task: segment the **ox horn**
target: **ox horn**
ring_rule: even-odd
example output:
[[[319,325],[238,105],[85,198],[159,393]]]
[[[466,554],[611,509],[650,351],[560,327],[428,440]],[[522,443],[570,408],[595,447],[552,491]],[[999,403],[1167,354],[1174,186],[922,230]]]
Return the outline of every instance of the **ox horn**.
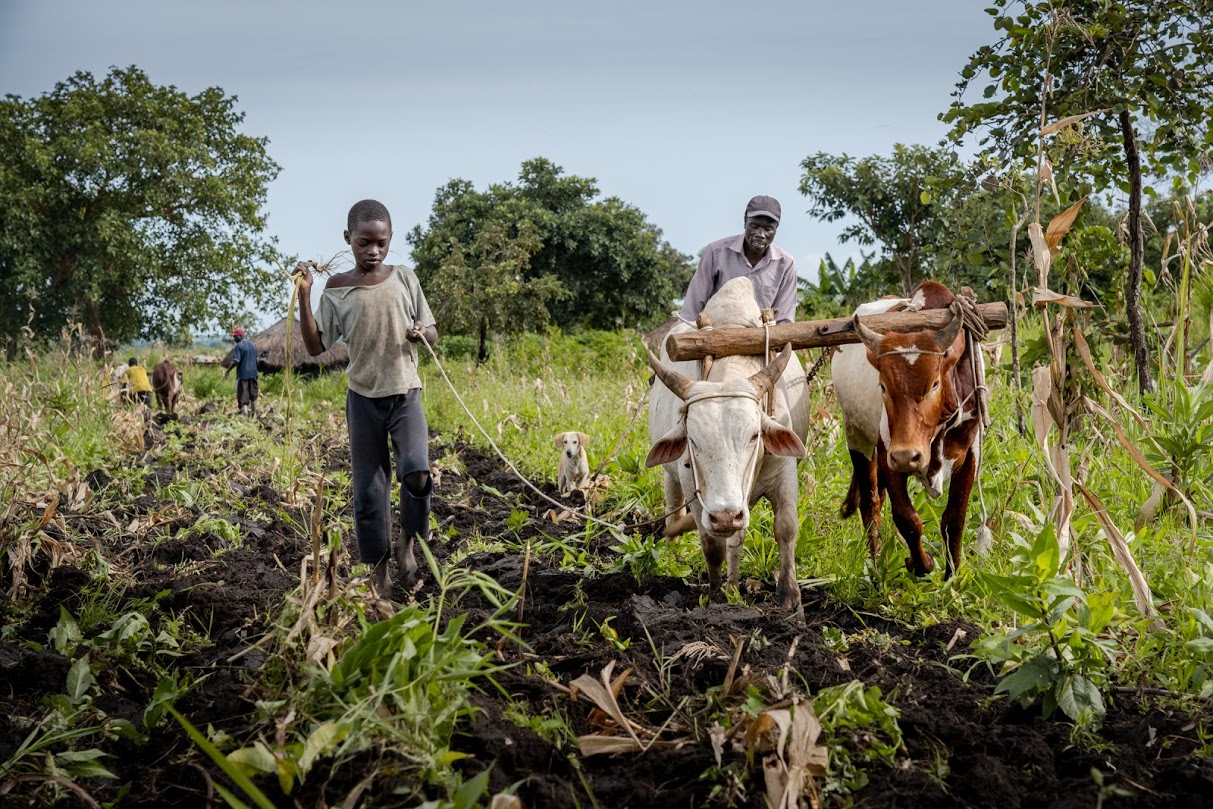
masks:
[[[666,387],[680,399],[684,401],[688,399],[691,386],[695,383],[691,379],[665,366],[650,350],[648,354],[649,364],[654,372]]]
[[[853,324],[855,331],[859,336],[864,344],[875,354],[879,354],[881,344],[883,335],[868,327],[862,323],[858,314],[853,317]]]
[[[791,344],[787,343],[774,360],[773,360],[762,369],[749,377],[749,382],[753,386],[760,396],[771,391],[777,381],[782,375],[793,353]]]
[[[953,308],[951,320],[944,326],[935,332],[934,338],[936,343],[940,350],[947,351],[954,341],[963,323],[964,317]]]

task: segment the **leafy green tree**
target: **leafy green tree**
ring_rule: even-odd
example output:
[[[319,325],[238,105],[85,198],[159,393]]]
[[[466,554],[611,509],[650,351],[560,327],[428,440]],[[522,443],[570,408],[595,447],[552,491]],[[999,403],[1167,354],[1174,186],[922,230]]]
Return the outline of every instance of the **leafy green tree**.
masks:
[[[1126,308],[1139,385],[1144,392],[1153,386],[1140,302],[1143,271],[1143,233],[1141,225],[1143,174],[1179,173],[1191,178],[1208,168],[1208,152],[1213,143],[1213,84],[1208,80],[1213,67],[1213,10],[1207,0],[1068,0],[1063,1],[993,0],[990,11],[1001,39],[978,50],[963,70],[952,107],[940,118],[951,125],[956,139],[981,129],[986,152],[1035,167],[1043,117],[1053,120],[1086,115],[1051,141],[1049,158],[1055,169],[1087,176],[1099,191],[1114,184],[1128,195],[1129,272],[1126,287]],[[987,79],[982,101],[968,103],[963,99],[971,84],[983,76]]]
[[[9,94],[0,103],[0,313],[0,336],[13,337],[25,323],[32,307],[34,332],[52,335],[74,318],[98,338],[122,342],[138,337],[170,339],[197,328],[226,325],[253,308],[267,308],[273,303],[275,241],[263,235],[265,191],[280,169],[266,154],[267,140],[239,133],[243,116],[220,88],[208,88],[191,97],[171,86],[155,86],[141,70],[114,68],[102,81],[80,71],[43,96],[26,100]]]
[[[945,237],[948,213],[972,187],[969,168],[941,148],[896,144],[892,157],[872,156],[863,159],[819,153],[803,160],[800,191],[811,200],[810,214],[829,223],[851,216],[858,221],[844,228],[839,240],[866,246],[880,244],[895,270],[903,294],[908,294],[927,274],[928,258]]]
[[[422,278],[437,321],[449,332],[475,334],[478,338],[478,362],[487,359],[488,332],[507,334],[543,328],[549,321],[548,303],[569,295],[561,283],[551,274],[533,275],[530,271],[533,258],[541,245],[528,205],[518,199],[494,201],[489,194],[476,192],[463,180],[453,180],[439,192],[433,215],[451,224],[459,223],[445,245],[430,244],[434,254],[414,254],[415,259],[438,262],[437,270]]]
[[[541,157],[524,162],[517,182],[491,185],[485,192],[478,192],[466,180],[454,180],[439,190],[426,228],[415,227],[408,236],[419,277],[429,290],[450,256],[461,249],[466,253],[493,220],[496,208],[508,205],[515,229],[526,226],[539,242],[526,263],[517,267],[520,281],[534,281],[536,286],[518,288],[530,295],[543,290],[543,301],[553,322],[565,329],[613,329],[623,326],[648,327],[668,315],[674,299],[683,292],[693,270],[690,257],[672,248],[638,209],[614,197],[599,199],[595,180],[564,174],[560,167]],[[519,324],[523,328],[539,328],[548,320],[535,318]],[[553,278],[565,294],[554,294]]]

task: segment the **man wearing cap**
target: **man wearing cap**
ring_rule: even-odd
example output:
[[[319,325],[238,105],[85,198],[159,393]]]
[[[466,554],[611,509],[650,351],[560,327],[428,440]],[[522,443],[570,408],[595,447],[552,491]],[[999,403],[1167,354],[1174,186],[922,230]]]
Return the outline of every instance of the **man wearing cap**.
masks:
[[[227,369],[224,374],[224,380],[235,366],[237,373],[237,400],[240,413],[244,415],[256,415],[256,401],[259,397],[258,370],[257,362],[258,356],[257,347],[250,341],[245,339],[245,331],[241,328],[235,328],[231,334],[235,345],[231,354],[223,363]]]
[[[679,318],[694,324],[708,300],[728,281],[743,275],[751,278],[758,307],[774,309],[776,323],[792,322],[795,318],[797,285],[797,274],[793,257],[772,243],[780,220],[781,210],[779,202],[770,196],[760,195],[752,198],[745,209],[745,233],[715,241],[704,249],[699,265],[688,286]]]

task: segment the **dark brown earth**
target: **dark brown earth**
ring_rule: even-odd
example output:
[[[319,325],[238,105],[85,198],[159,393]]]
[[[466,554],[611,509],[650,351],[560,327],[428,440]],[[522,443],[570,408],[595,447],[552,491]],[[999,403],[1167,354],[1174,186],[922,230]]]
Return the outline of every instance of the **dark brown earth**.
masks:
[[[1210,713],[1198,717],[1149,695],[1118,692],[1108,695],[1108,717],[1096,740],[1077,744],[1067,723],[1041,718],[1039,705],[1025,709],[993,695],[994,680],[985,668],[954,660],[968,640],[946,649],[960,629],[971,641],[981,630],[955,622],[917,629],[853,611],[817,589],[804,592],[806,624],[797,626],[768,611],[769,587],[747,594],[747,604],[699,607],[703,584],[666,578],[638,581],[627,571],[588,578],[558,569],[559,560],[536,555],[528,562],[523,637],[529,650],[506,644],[498,651],[503,662],[546,662],[558,686],[516,667],[496,676],[501,688],[539,717],[562,711],[577,734],[592,732],[587,701],[572,702],[562,685],[615,663],[615,673],[633,669],[619,699],[625,712],[654,727],[672,716],[669,737],[691,740],[682,746],[584,758],[506,720],[506,697],[489,687],[473,698],[480,711],[455,739],[467,777],[490,767],[494,791],[516,785],[524,807],[764,807],[761,768],[728,749],[719,768],[705,729],[686,722],[727,679],[736,638],[744,645],[737,670],[779,678],[792,650],[790,683],[804,694],[855,680],[877,687],[898,710],[906,748],[893,765],[867,764],[868,783],[852,795],[824,794],[824,805],[890,807],[1097,807],[1100,791],[1091,769],[1130,796],[1107,795],[1105,806],[1213,807],[1213,762],[1195,757],[1199,726],[1210,727]],[[204,679],[177,706],[195,725],[246,734],[254,712],[255,674],[266,658],[256,651],[228,661],[263,635],[270,617],[295,586],[303,548],[294,529],[276,519],[268,524],[244,523],[248,536],[243,548],[213,555],[225,545],[220,536],[103,548],[105,557],[120,560],[132,584],[118,595],[124,602],[159,597],[152,621],[182,616],[213,642],[187,652],[183,668]],[[41,715],[40,700],[61,691],[71,661],[48,649],[36,651],[65,608],[76,615],[89,575],[67,565],[34,572],[37,594],[28,606],[5,605],[0,654],[0,762],[8,758],[21,738],[11,717]],[[130,789],[123,795],[113,782],[87,778],[80,783],[97,801],[131,807],[224,805],[209,786],[223,777],[172,723],[164,723],[142,749],[119,739],[104,742],[108,765]],[[487,487],[528,504],[538,501],[495,460],[462,446],[463,475],[446,474],[435,495],[435,517],[456,534],[534,538],[581,534],[572,522],[555,526],[537,516],[515,530],[505,524],[518,501],[504,501]],[[157,683],[122,669],[102,672],[102,711],[138,723]],[[366,774],[369,758],[330,773],[314,771],[294,800],[281,797],[281,806],[338,806]],[[478,553],[465,561],[514,591],[523,583],[522,553]],[[690,642],[708,642],[718,652],[665,665],[665,685],[660,684],[662,664]],[[118,519],[131,520],[161,510],[150,486]],[[839,628],[853,638],[843,664],[822,640],[825,629]],[[387,776],[356,805],[396,806]],[[279,514],[280,495],[263,482],[244,493]],[[7,806],[43,805],[20,785],[0,802]],[[616,647],[585,629],[606,622],[619,635]],[[654,704],[654,693],[668,693],[668,707],[686,701],[682,713]],[[471,613],[485,613],[489,605],[472,600],[461,605]],[[60,806],[88,806],[86,799],[69,793]],[[154,471],[163,484],[180,472],[165,466]],[[196,562],[189,576],[172,572],[183,560]],[[448,559],[459,548],[437,544],[438,559]],[[341,447],[329,447],[330,464],[343,464]],[[109,476],[99,471],[90,482],[103,489]]]

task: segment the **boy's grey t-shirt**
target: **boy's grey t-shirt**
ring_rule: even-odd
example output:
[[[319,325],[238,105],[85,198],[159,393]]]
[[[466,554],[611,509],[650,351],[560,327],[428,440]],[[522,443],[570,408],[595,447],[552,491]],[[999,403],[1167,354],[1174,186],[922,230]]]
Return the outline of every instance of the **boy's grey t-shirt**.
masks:
[[[323,291],[317,317],[323,346],[326,351],[341,338],[347,343],[350,360],[346,370],[350,389],[366,397],[381,397],[405,393],[422,385],[417,370],[417,345],[407,340],[406,334],[415,322],[425,326],[436,325],[415,273],[402,265],[396,265],[391,275],[377,285],[330,288]]]

